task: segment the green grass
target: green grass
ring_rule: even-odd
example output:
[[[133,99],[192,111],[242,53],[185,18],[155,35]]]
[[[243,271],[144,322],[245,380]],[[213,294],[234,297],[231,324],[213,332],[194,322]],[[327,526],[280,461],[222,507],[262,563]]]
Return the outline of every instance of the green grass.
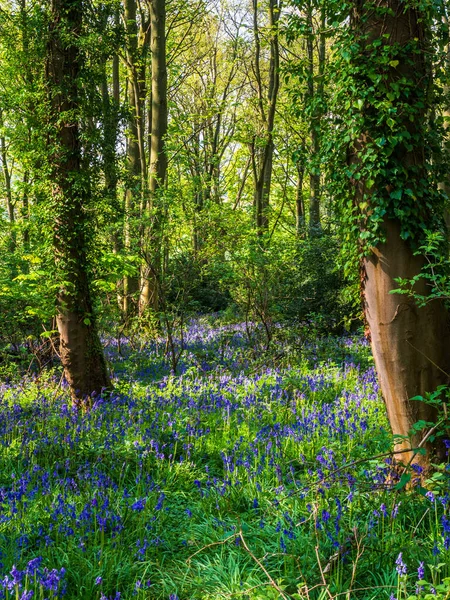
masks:
[[[151,343],[136,354],[121,357],[110,351],[109,357],[120,374],[113,397],[99,401],[89,413],[72,411],[67,393],[58,388],[58,378],[28,380],[3,387],[0,408],[0,579],[9,574],[13,565],[23,571],[31,559],[42,556],[42,569],[67,569],[54,593],[46,588],[42,573],[7,592],[8,599],[32,589],[37,599],[64,596],[76,599],[115,598],[119,591],[122,599],[189,599],[352,598],[406,598],[415,588],[418,563],[424,560],[426,579],[438,586],[450,574],[447,523],[449,509],[448,475],[429,483],[436,499],[426,498],[424,488],[395,489],[395,478],[385,458],[370,458],[391,448],[391,437],[367,346],[355,340],[330,339],[286,355],[280,364],[270,360],[281,352],[278,346],[257,369],[238,326],[234,338],[224,329],[192,325],[180,375],[169,376],[164,358]],[[395,561],[401,551],[410,575],[398,577]]]

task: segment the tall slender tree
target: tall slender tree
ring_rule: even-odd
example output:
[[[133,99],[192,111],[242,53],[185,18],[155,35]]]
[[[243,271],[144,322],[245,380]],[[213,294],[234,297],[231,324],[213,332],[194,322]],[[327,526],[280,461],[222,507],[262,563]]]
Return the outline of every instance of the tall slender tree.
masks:
[[[141,311],[148,305],[157,310],[159,302],[158,282],[160,277],[161,259],[161,240],[160,231],[162,212],[160,197],[164,188],[167,171],[167,164],[166,139],[168,122],[167,87],[166,27],[166,0],[150,0],[151,38],[151,72],[152,76],[151,97],[151,139],[150,154],[149,187],[150,212],[151,226],[148,231],[150,239],[147,240],[146,264],[141,296]]]
[[[142,200],[142,179],[144,175],[142,167],[142,144],[140,144],[142,127],[141,122],[142,113],[140,100],[141,98],[139,80],[139,61],[137,7],[136,0],[124,0],[124,11],[126,46],[125,59],[127,70],[126,92],[127,96],[128,117],[126,147],[128,172],[125,196],[125,223],[124,240],[125,248],[129,253],[133,252],[136,241],[136,222]],[[123,310],[126,316],[136,315],[137,310],[137,295],[139,291],[139,278],[137,273],[125,275],[124,282]]]
[[[259,11],[258,0],[253,0],[253,29],[255,50],[254,65],[260,116],[263,126],[262,140],[254,139],[251,147],[254,182],[254,201],[257,231],[261,233],[268,229],[269,221],[269,209],[272,178],[274,146],[274,133],[276,109],[280,84],[279,20],[282,3],[281,0],[269,0],[268,11],[268,33],[270,50],[267,93],[265,97],[261,63],[261,35],[259,21]]]
[[[315,30],[313,17],[314,9],[312,0],[308,0],[306,4],[306,18],[307,30],[306,41],[308,68],[307,83],[307,103],[309,110],[309,124],[311,143],[311,152],[312,158],[309,171],[310,187],[309,220],[310,229],[313,233],[320,224],[321,180],[320,163],[319,165],[321,148],[320,138],[321,122],[323,115],[322,109],[324,89],[324,79],[326,52],[326,39],[325,35],[326,17],[324,2],[320,7],[319,30],[318,35]],[[314,50],[317,45],[317,52]]]

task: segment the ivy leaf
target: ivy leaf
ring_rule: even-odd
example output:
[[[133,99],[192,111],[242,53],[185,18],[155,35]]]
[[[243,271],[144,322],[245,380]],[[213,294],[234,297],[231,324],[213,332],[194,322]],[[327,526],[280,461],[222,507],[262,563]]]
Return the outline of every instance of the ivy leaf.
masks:
[[[398,189],[396,190],[390,194],[390,197],[393,199],[400,200],[402,196],[402,192],[403,193],[401,189]]]

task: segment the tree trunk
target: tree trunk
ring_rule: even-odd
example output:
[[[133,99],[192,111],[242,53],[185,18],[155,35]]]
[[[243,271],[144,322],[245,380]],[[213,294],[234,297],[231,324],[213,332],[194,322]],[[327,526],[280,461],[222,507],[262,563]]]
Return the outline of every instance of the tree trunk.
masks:
[[[55,215],[54,246],[57,271],[61,282],[57,297],[57,325],[60,336],[60,352],[62,364],[75,401],[110,387],[105,360],[97,331],[88,274],[85,208],[89,174],[82,171],[82,154],[78,119],[81,58],[77,43],[82,27],[82,0],[52,0],[46,75],[50,104],[50,122],[52,127],[50,143],[51,153],[50,157],[52,188]]]
[[[17,242],[17,238],[15,230],[15,215],[14,204],[12,194],[11,177],[11,173],[9,169],[8,162],[6,141],[3,135],[0,139],[0,147],[2,166],[2,171],[5,185],[7,209],[10,229],[9,242],[9,252],[12,256],[16,250]],[[0,110],[0,123],[3,127],[3,118]]]
[[[447,195],[447,204],[444,210],[444,218],[447,229],[447,237],[450,247],[450,177],[447,169],[446,177],[440,184],[440,189]],[[449,144],[450,132],[450,127],[449,123],[450,119],[450,107],[447,100],[447,104],[444,108],[443,112],[444,122],[443,126],[445,131],[444,147]],[[448,72],[450,68],[450,43],[447,43],[445,50],[445,68]],[[450,90],[448,83],[444,87],[444,94],[446,99],[449,98]],[[444,22],[448,31],[450,24],[447,14],[444,14]],[[447,150],[444,157],[448,160],[449,155]]]
[[[303,234],[305,223],[305,215],[304,200],[303,191],[304,169],[304,162],[297,162],[296,167],[298,176],[297,180],[296,193],[296,232],[299,237]]]
[[[364,305],[366,319],[370,330],[373,355],[393,434],[407,436],[415,423],[420,420],[436,422],[436,409],[427,404],[409,400],[418,395],[422,396],[449,382],[450,366],[450,337],[449,316],[443,304],[435,299],[420,309],[413,299],[405,295],[390,293],[399,286],[394,279],[400,277],[410,280],[419,273],[424,263],[423,257],[415,256],[407,243],[400,238],[400,225],[392,220],[385,221],[386,241],[378,246],[364,262]],[[420,443],[425,430],[398,444],[399,448],[417,447]],[[426,281],[422,279],[416,287],[416,293],[427,295]],[[437,448],[437,453],[443,455],[443,448]]]
[[[430,206],[433,190],[427,179],[425,135],[429,96],[426,83],[430,80],[431,66],[426,44],[426,19],[419,11],[401,0],[381,0],[376,8],[361,0],[354,7],[352,26],[360,45],[353,59],[366,70],[381,74],[372,92],[376,104],[390,89],[399,90],[393,101],[398,104],[395,126],[408,133],[407,142],[397,141],[392,151],[378,150],[384,168],[375,181],[367,182],[373,171],[364,177],[364,153],[372,142],[387,134],[378,110],[371,103],[372,96],[367,95],[361,114],[365,129],[353,148],[352,163],[356,165],[360,178],[354,182],[358,207],[369,206],[363,214],[363,227],[370,223],[375,209],[385,214],[382,226],[386,240],[376,246],[362,262],[362,287],[365,315],[369,327],[375,363],[393,434],[405,437],[397,443],[397,449],[407,449],[421,445],[427,430],[411,433],[414,424],[419,420],[435,423],[437,414],[434,406],[410,399],[425,394],[450,381],[450,322],[446,307],[438,300],[431,300],[421,308],[411,296],[390,293],[399,287],[396,278],[410,280],[419,275],[426,257],[414,255],[411,244],[419,245],[423,231],[418,224],[433,226]],[[413,459],[428,465],[433,452],[442,458],[444,453],[439,441],[424,444],[429,451],[425,457],[403,455],[402,460]],[[417,293],[426,296],[430,293],[426,280],[420,279],[414,288]],[[415,190],[413,205],[404,189]],[[379,59],[387,55],[392,59],[388,67]],[[410,235],[407,243],[403,238],[406,229]],[[364,90],[365,80],[355,80]],[[382,47],[372,45],[380,39]]]
[[[29,54],[29,27],[27,11],[27,0],[19,0],[20,20],[21,27],[22,47],[26,63],[24,66],[24,76],[28,87],[32,90],[34,83],[34,79],[30,61],[28,60]],[[27,168],[23,174],[23,186],[22,207],[20,212],[22,229],[22,237],[24,254],[30,253],[30,238],[29,221],[30,217],[29,202],[29,192],[30,174]],[[31,149],[32,146],[32,130],[30,122],[28,125],[28,142]],[[31,115],[35,111],[31,100],[27,100],[27,110]],[[24,272],[29,272],[29,263],[25,261],[23,265]]]
[[[168,111],[167,104],[166,30],[166,9],[165,0],[150,0],[151,33],[152,79],[151,100],[151,138],[149,184],[151,223],[148,233],[147,246],[147,262],[141,296],[141,312],[148,305],[157,311],[159,303],[159,284],[161,269],[161,221],[162,217],[161,196],[163,192],[167,173],[167,154],[165,148],[165,140],[167,132]]]
[[[256,227],[259,234],[265,233],[269,226],[269,214],[271,185],[273,166],[274,142],[273,138],[276,108],[280,83],[279,70],[280,66],[278,29],[281,6],[281,0],[269,0],[270,51],[269,68],[269,78],[267,92],[267,101],[264,100],[263,85],[260,62],[261,58],[261,46],[258,19],[258,0],[253,0],[253,30],[255,45],[255,73],[258,92],[258,101],[260,114],[264,129],[264,142],[261,149],[257,149],[258,144],[254,141],[252,145],[252,160],[254,179],[254,200]]]
[[[30,216],[29,211],[29,172],[25,171],[23,175],[23,184],[22,207],[21,211],[22,225],[22,238],[23,246],[25,254],[28,254],[30,250],[30,239],[29,224],[28,226]],[[27,266],[23,267],[27,269]]]
[[[125,194],[125,216],[124,241],[125,249],[132,255],[136,249],[137,226],[136,222],[139,214],[139,207],[142,200],[141,178],[142,173],[139,138],[140,140],[139,123],[140,112],[139,102],[140,98],[138,76],[138,30],[136,18],[136,0],[124,0],[124,14],[126,30],[127,91],[127,101],[129,113],[126,151],[127,155],[128,177]],[[124,302],[123,309],[125,317],[131,317],[137,314],[137,297],[139,290],[139,279],[137,275],[127,275],[124,279],[123,289],[124,293]]]
[[[326,26],[325,9],[321,8],[320,32],[318,41],[317,80],[317,84],[314,85],[315,76],[314,43],[313,6],[310,0],[307,6],[307,24],[308,28],[307,43],[308,69],[308,85],[307,92],[308,100],[310,105],[314,104],[311,114],[309,127],[311,140],[312,163],[310,167],[310,190],[309,223],[310,228],[313,233],[320,227],[321,177],[319,166],[319,161],[321,148],[320,137],[320,125],[322,114],[320,103],[323,96],[324,90],[325,50],[325,35],[324,31]]]
[[[124,211],[118,196],[118,174],[117,147],[120,119],[120,93],[119,56],[115,53],[112,58],[111,70],[112,74],[112,96],[108,84],[108,70],[109,64],[106,58],[103,65],[101,86],[103,110],[103,168],[105,184],[105,192],[113,222],[108,229],[112,239],[112,250],[116,254],[123,249]],[[117,298],[118,307],[122,314],[124,307],[124,294],[123,290],[124,280],[118,281]]]

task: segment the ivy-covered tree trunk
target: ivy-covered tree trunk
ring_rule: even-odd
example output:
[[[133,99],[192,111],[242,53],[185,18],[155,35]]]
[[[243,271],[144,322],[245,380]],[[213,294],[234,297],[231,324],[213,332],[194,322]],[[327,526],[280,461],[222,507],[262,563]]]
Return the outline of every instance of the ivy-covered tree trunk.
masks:
[[[82,26],[82,0],[52,0],[46,75],[50,104],[50,135],[49,142],[52,191],[55,217],[54,240],[55,259],[60,286],[57,296],[57,325],[60,336],[60,351],[61,359],[73,397],[77,400],[110,387],[110,382],[102,349],[96,327],[88,273],[86,238],[87,221],[85,208],[89,186],[88,175],[82,171],[82,157],[78,115],[80,106],[79,91],[81,83],[81,60],[78,44]]]
[[[379,0],[375,3],[360,0],[355,4],[352,17],[353,51],[350,67],[359,95],[354,101],[358,108],[354,114],[360,130],[359,139],[354,143],[350,156],[357,207],[361,216],[362,237],[369,240],[368,252],[362,262],[362,286],[365,314],[370,333],[373,353],[381,387],[393,433],[405,437],[396,446],[405,449],[423,444],[430,451],[423,462],[428,463],[431,453],[440,454],[442,450],[437,439],[432,443],[422,441],[430,426],[411,435],[414,424],[421,420],[430,423],[436,421],[436,409],[428,404],[410,399],[434,391],[438,386],[449,382],[450,364],[450,334],[448,313],[440,301],[431,299],[421,308],[411,296],[391,292],[400,287],[395,278],[411,280],[420,274],[426,258],[415,254],[423,239],[425,229],[436,227],[438,212],[437,195],[428,170],[426,138],[429,89],[431,82],[431,54],[427,50],[427,18],[414,3],[397,0]],[[415,292],[427,297],[429,289],[422,278],[416,285]]]

